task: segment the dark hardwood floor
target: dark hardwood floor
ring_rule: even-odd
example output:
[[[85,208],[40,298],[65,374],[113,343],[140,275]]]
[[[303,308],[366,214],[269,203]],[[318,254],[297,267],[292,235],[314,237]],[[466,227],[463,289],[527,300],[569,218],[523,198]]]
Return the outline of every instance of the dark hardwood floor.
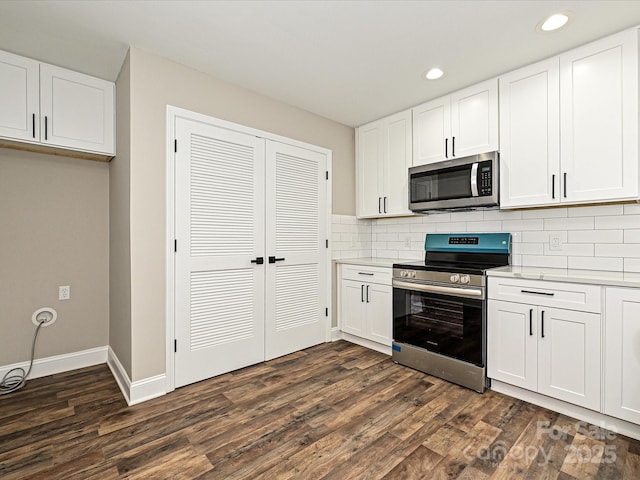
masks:
[[[127,408],[106,364],[29,381],[23,391],[0,398],[0,479],[117,479],[121,478],[170,479],[291,479],[484,479],[488,478],[573,479],[640,479],[640,442],[490,391],[482,395],[393,363],[389,357],[343,341],[316,347],[176,390],[172,394]]]

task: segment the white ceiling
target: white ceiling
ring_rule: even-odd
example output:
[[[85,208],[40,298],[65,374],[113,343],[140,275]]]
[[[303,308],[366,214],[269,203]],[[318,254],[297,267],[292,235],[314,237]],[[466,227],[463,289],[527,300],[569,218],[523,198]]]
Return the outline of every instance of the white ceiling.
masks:
[[[115,81],[129,45],[157,54],[282,101],[354,127],[427,100],[640,23],[640,0],[614,1],[486,1],[474,0],[420,1],[120,1],[0,0],[0,49]],[[573,21],[560,31],[544,35],[535,32],[537,22],[556,11],[573,11]],[[435,82],[422,80],[420,74],[435,64],[446,70],[443,78]]]

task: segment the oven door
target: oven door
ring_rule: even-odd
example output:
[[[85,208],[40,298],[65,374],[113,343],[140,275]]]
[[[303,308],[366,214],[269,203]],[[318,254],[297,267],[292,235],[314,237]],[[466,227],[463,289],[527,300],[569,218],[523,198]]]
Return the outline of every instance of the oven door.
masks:
[[[415,346],[480,366],[484,366],[485,332],[485,301],[483,288],[452,287],[435,284],[419,284],[393,279],[393,337],[394,341]]]

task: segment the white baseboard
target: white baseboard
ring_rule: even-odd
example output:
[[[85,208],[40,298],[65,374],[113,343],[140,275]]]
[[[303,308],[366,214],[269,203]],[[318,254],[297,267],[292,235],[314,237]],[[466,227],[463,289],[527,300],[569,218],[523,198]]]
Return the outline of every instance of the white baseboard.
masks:
[[[607,429],[635,439],[640,440],[640,426],[623,420],[575,405],[553,398],[492,379],[490,389],[557,412]]]
[[[107,362],[118,385],[119,386],[128,405],[131,406],[166,394],[166,375],[163,374],[132,382],[121,363],[111,348],[109,346]]]
[[[332,327],[331,330],[331,340],[332,342],[335,341],[342,339],[342,337],[341,332],[339,327]]]
[[[381,353],[391,356],[392,351],[390,346],[385,345],[363,338],[344,332],[340,332],[342,339],[370,349],[375,350]]]
[[[76,352],[37,359],[36,359],[27,380],[46,376],[100,364],[107,362],[107,351],[108,347],[103,346]],[[13,364],[4,366],[0,366],[0,379],[10,370],[17,368],[23,368],[25,372],[28,370],[30,361]]]

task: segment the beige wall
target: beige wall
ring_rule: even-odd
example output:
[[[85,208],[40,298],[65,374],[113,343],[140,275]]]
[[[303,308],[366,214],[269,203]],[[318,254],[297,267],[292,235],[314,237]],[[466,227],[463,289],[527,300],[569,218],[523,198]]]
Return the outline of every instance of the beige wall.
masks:
[[[116,148],[117,155],[109,164],[109,217],[110,233],[109,242],[110,248],[109,271],[110,297],[109,344],[130,378],[132,373],[131,366],[131,273],[130,250],[130,62],[128,54],[116,82],[117,143]]]
[[[132,329],[132,381],[163,373],[165,369],[165,254],[167,248],[166,235],[166,106],[169,104],[331,149],[333,153],[333,213],[354,214],[354,129],[221,81],[197,71],[136,49],[130,49],[131,73],[131,307]]]
[[[108,193],[109,173],[107,164],[64,157],[0,149],[0,225],[2,229],[0,245],[0,366],[28,360],[35,327],[31,322],[31,316],[36,309],[46,306],[52,307],[58,311],[58,319],[56,323],[40,331],[36,349],[37,359],[108,345],[108,264],[109,246]],[[71,285],[71,300],[58,301],[58,289],[59,285]]]

